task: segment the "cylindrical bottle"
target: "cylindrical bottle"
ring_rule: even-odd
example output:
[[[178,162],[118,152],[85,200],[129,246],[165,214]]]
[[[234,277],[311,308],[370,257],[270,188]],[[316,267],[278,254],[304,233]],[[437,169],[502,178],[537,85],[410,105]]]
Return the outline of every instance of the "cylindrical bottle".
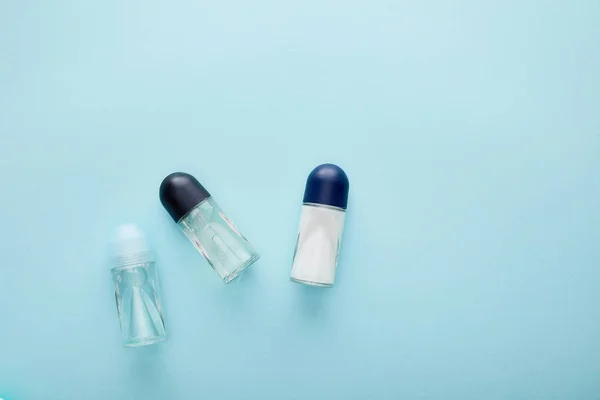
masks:
[[[119,227],[115,236],[113,266],[111,270],[115,287],[115,298],[124,346],[135,347],[157,343],[166,340],[166,333],[163,315],[158,277],[155,263],[152,257],[143,234],[135,225],[127,224]]]
[[[179,172],[168,175],[163,181],[160,187],[160,201],[173,219],[199,252],[204,256],[214,270],[225,283],[229,283],[251,265],[258,260],[259,256],[247,240],[220,208],[208,191],[191,175]]]
[[[299,230],[290,278],[293,281],[313,286],[332,287],[335,281],[335,275],[347,205],[349,186],[349,181],[347,176],[341,168],[332,164],[324,164],[315,168],[308,176],[304,196]]]

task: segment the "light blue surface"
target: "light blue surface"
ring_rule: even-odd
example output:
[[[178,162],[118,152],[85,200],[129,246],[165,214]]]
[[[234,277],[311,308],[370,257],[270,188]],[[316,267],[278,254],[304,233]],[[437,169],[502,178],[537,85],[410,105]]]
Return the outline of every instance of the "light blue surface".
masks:
[[[0,397],[7,400],[184,399],[600,399],[600,72],[600,3],[596,1],[237,1],[43,1],[5,0],[0,5]],[[121,345],[106,253],[109,236],[116,225],[131,221],[144,226],[158,255],[170,341],[149,349],[125,349]],[[240,281],[225,286],[168,218],[158,199],[158,187],[165,174],[181,169],[198,176],[263,257]],[[336,286],[330,290],[309,289],[288,281],[305,177],[320,162],[339,163],[352,180],[348,216]]]

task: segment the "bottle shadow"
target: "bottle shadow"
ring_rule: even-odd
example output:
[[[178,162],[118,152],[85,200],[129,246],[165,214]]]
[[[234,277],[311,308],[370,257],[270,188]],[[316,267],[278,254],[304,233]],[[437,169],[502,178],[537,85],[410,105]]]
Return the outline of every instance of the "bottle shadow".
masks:
[[[130,355],[129,374],[131,380],[128,384],[130,387],[135,388],[135,395],[131,398],[158,399],[172,398],[177,388],[165,363],[164,350],[165,342],[136,348],[128,349],[132,354]]]
[[[332,288],[328,288],[306,285],[293,282],[294,303],[302,318],[309,321],[316,322],[322,318],[326,318],[329,312],[330,299],[334,294]]]
[[[229,283],[225,284],[220,284],[219,294],[221,305],[236,313],[243,312],[251,301],[256,295],[257,289],[260,289],[259,272],[254,269],[260,268],[260,265],[252,265],[244,271]]]

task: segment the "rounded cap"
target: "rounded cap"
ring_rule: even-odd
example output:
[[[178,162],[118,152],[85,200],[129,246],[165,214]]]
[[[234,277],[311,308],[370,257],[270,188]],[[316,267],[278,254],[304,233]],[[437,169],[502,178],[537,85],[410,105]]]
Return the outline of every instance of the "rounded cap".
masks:
[[[143,232],[134,224],[125,224],[118,227],[114,233],[113,242],[113,261],[118,266],[122,266],[136,262],[148,262],[150,259],[150,250]]]
[[[327,205],[345,209],[347,208],[348,195],[349,189],[349,181],[345,172],[339,166],[332,164],[322,164],[313,169],[307,179],[303,202],[306,203],[313,203]]]
[[[169,174],[162,182],[159,191],[160,199],[163,206],[171,216],[176,223],[197,205],[210,196],[210,194],[199,182],[196,178],[189,174],[180,172]]]

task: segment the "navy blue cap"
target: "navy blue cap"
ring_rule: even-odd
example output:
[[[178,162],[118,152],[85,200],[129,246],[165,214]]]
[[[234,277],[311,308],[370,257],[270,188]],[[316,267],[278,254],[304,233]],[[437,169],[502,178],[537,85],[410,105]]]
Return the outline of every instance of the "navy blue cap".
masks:
[[[307,179],[303,202],[327,205],[345,209],[347,208],[348,195],[349,189],[349,181],[345,172],[339,166],[332,164],[322,164],[313,169]]]
[[[196,178],[189,174],[180,172],[176,172],[169,175],[163,180],[160,186],[159,193],[161,203],[176,223],[191,210],[207,198],[210,197],[210,193],[200,184]]]

